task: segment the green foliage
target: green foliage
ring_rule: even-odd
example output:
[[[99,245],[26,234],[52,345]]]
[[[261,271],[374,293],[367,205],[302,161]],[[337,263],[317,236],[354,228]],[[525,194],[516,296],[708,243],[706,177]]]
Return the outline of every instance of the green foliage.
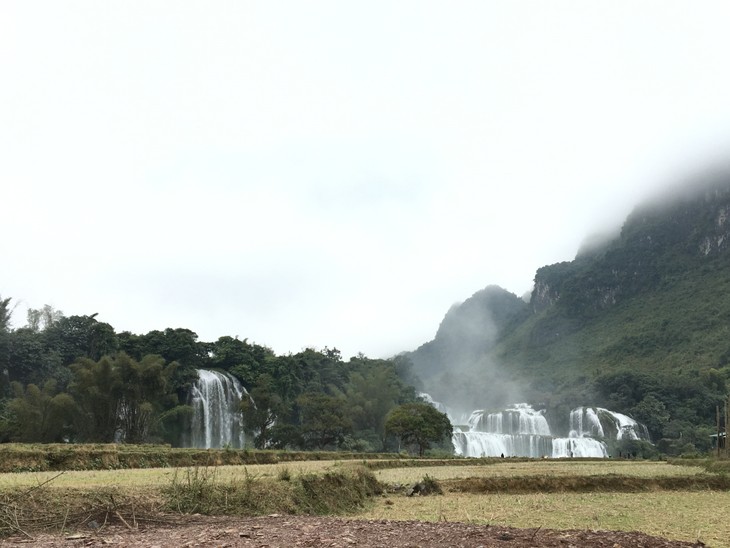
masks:
[[[115,364],[120,380],[119,428],[122,440],[128,443],[137,443],[148,442],[156,432],[159,426],[160,415],[166,403],[172,401],[170,380],[178,365],[175,361],[167,365],[161,357],[149,355],[144,357],[139,363],[122,352],[116,357]]]
[[[76,423],[80,440],[109,442],[119,440],[134,443],[146,442],[157,432],[165,402],[175,401],[170,380],[177,366],[174,362],[168,365],[158,356],[145,356],[139,363],[123,352],[114,358],[104,357],[97,362],[84,358],[72,365],[74,379],[68,388],[78,403],[79,413]]]
[[[79,415],[76,421],[79,441],[88,441],[111,442],[115,441],[118,426],[120,402],[121,382],[118,371],[114,367],[113,357],[104,357],[98,362],[85,358],[79,360],[71,366],[74,375],[74,379],[69,387],[71,394],[78,403]]]
[[[219,338],[216,342],[209,345],[210,351],[209,367],[229,372],[233,374],[246,385],[252,385],[256,378],[264,369],[266,360],[275,356],[270,349],[256,344],[249,344],[246,339],[242,340],[225,336]]]
[[[447,416],[426,403],[409,403],[398,406],[390,411],[386,419],[385,428],[388,433],[397,436],[405,445],[413,445],[417,447],[419,456],[423,456],[425,450],[429,448],[432,443],[436,443],[450,437],[452,433],[452,426]]]
[[[374,451],[384,448],[384,417],[393,406],[416,398],[413,389],[402,382],[405,377],[412,378],[409,361],[402,357],[392,360],[369,360],[363,355],[344,363],[338,349],[306,349],[296,354],[277,356],[268,348],[231,337],[221,337],[213,343],[200,342],[194,332],[185,328],[157,330],[141,335],[124,332],[117,334],[111,325],[97,321],[96,314],[67,317],[50,306],[29,310],[27,327],[10,329],[10,299],[0,299],[0,372],[0,395],[8,398],[0,416],[0,440],[51,441],[62,437],[73,441],[138,443],[164,439],[175,445],[181,442],[193,409],[186,403],[200,368],[224,370],[240,379],[253,398],[243,400],[241,410],[246,429],[253,434],[256,448],[343,448],[351,450]],[[56,404],[64,403],[63,427],[49,429],[45,416],[55,398]],[[13,393],[10,382],[18,383]]]
[[[75,409],[75,402],[68,394],[56,392],[56,382],[50,379],[40,388],[34,384],[30,384],[25,388],[19,383],[13,383],[14,396],[8,403],[6,410],[10,417],[8,426],[9,430],[9,436],[12,441],[29,442],[37,441],[46,443],[63,441],[70,431],[70,425]]]
[[[287,407],[280,395],[276,393],[274,380],[269,374],[262,374],[257,377],[256,382],[249,392],[250,398],[244,398],[241,402],[244,427],[247,431],[255,433],[254,446],[259,449],[266,448],[272,441],[272,428],[276,423],[278,418],[286,415]]]
[[[352,423],[347,411],[347,402],[343,397],[331,396],[316,392],[308,392],[298,397],[296,401],[300,415],[299,431],[301,438],[302,447],[306,449],[316,449],[337,448],[344,440],[346,435],[352,431]]]
[[[404,385],[399,376],[396,363],[389,360],[371,360],[360,356],[350,360],[350,376],[346,391],[349,412],[352,419],[353,429],[360,443],[353,443],[352,447],[368,448],[372,450],[381,450],[385,443],[385,421],[388,413],[394,406],[415,400],[414,388]]]
[[[12,314],[12,309],[10,305],[12,298],[4,298],[0,297],[0,332],[6,332],[10,330],[10,322]]]

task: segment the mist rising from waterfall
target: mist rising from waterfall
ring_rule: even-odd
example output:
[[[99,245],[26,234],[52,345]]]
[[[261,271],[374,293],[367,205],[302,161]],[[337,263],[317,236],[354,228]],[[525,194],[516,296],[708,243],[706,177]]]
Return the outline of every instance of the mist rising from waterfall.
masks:
[[[433,340],[423,345],[410,355],[414,365],[414,370],[423,382],[423,388],[436,399],[465,412],[488,405],[497,407],[507,405],[511,402],[524,400],[522,387],[510,378],[509,371],[496,361],[491,351],[502,333],[529,314],[529,306],[524,300],[498,286],[488,286],[462,303],[452,306],[443,319]]]

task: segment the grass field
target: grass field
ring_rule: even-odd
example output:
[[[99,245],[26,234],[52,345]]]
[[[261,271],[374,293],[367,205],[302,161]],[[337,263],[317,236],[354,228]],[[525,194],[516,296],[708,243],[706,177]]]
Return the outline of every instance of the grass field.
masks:
[[[416,466],[385,468],[374,472],[379,481],[386,483],[410,483],[420,480],[426,475],[438,480],[486,476],[495,477],[534,476],[538,475],[563,476],[621,475],[643,478],[693,476],[705,474],[705,469],[698,467],[668,465],[664,462],[646,461],[589,461],[537,460],[539,461],[499,462],[493,465],[455,466],[444,465],[432,466],[426,461]],[[93,471],[37,472],[9,473],[0,474],[0,490],[15,489],[34,486],[52,479],[49,483],[50,487],[90,488],[116,486],[130,488],[159,487],[170,483],[174,476],[187,468],[149,468]],[[323,472],[362,465],[363,461],[322,460],[239,466],[224,466],[210,467],[220,481],[228,481],[248,475],[254,478],[276,478],[286,471],[292,475]],[[444,461],[435,461],[440,464]]]
[[[650,461],[625,461],[617,460],[596,461],[538,460],[536,461],[506,462],[488,466],[453,466],[392,468],[376,471],[376,476],[381,481],[387,483],[404,483],[417,481],[427,474],[437,480],[474,477],[504,477],[527,476],[594,476],[619,475],[642,478],[694,476],[707,473],[703,468],[687,466],[672,466],[664,462]]]
[[[700,540],[712,547],[730,547],[730,522],[726,511],[730,506],[730,493],[709,491],[677,492],[664,491],[651,493],[605,493],[529,494],[525,495],[445,493],[441,496],[417,497],[390,496],[378,499],[374,507],[357,517],[367,519],[416,520],[427,521],[452,521],[520,527],[537,527],[561,529],[596,529],[638,531],[677,540],[693,541]]]
[[[170,484],[174,477],[185,472],[189,468],[147,468],[143,469],[134,469],[86,471],[0,473],[0,491],[32,487],[48,481],[48,488],[76,488],[91,489],[101,487],[119,487],[125,489],[157,488]],[[277,478],[286,471],[293,475],[323,472],[329,470],[336,470],[346,466],[342,461],[304,461],[273,464],[234,466],[219,466],[206,468],[216,476],[217,481],[226,482],[242,478],[247,475],[256,479]]]
[[[377,499],[375,505],[359,517],[371,519],[438,521],[452,521],[520,527],[537,527],[563,529],[595,529],[639,531],[672,539],[690,541],[700,540],[709,546],[718,547],[730,546],[730,521],[726,512],[730,507],[730,492],[705,490],[695,491],[656,491],[648,493],[530,493],[526,494],[492,493],[453,493],[448,490],[449,481],[467,478],[494,477],[494,478],[556,476],[568,479],[577,476],[607,476],[641,478],[676,478],[710,476],[703,467],[695,466],[674,466],[664,462],[644,461],[587,461],[541,460],[528,462],[506,462],[488,466],[450,466],[394,468],[375,471],[378,480],[387,484],[402,484],[418,481],[426,475],[444,483],[446,493],[441,496],[417,497],[391,496]]]
[[[376,497],[365,511],[346,514],[354,519],[377,519],[469,522],[483,524],[564,529],[592,529],[635,530],[679,540],[700,540],[713,547],[730,546],[730,521],[726,514],[730,504],[730,491],[701,489],[687,490],[656,490],[638,493],[615,492],[533,493],[488,492],[476,494],[450,491],[450,487],[469,478],[521,479],[528,484],[534,479],[547,477],[566,482],[578,477],[589,478],[645,480],[719,477],[698,466],[676,466],[662,462],[606,460],[600,461],[563,460],[515,461],[510,460],[473,464],[469,461],[413,461],[373,462],[346,460],[325,460],[215,467],[130,469],[101,471],[34,472],[0,474],[0,493],[9,496],[32,489],[36,502],[42,501],[41,491],[48,494],[48,500],[62,501],[74,492],[101,493],[112,489],[117,500],[145,496],[150,503],[161,504],[161,493],[172,484],[189,482],[192,470],[205,474],[208,485],[217,484],[228,498],[235,490],[245,489],[257,496],[298,480],[350,471],[372,464],[372,472],[380,483],[390,487],[385,495]],[[422,480],[426,476],[442,482],[444,495],[408,497],[395,489],[395,485],[407,485]]]

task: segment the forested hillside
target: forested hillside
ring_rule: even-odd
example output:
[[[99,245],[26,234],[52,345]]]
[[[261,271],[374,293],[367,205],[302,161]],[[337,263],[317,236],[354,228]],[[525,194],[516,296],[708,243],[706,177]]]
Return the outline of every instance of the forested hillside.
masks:
[[[226,336],[214,342],[201,342],[193,331],[181,328],[150,332],[146,334],[116,333],[111,325],[98,321],[94,315],[67,317],[48,306],[29,311],[26,325],[11,329],[12,298],[0,299],[0,441],[45,442],[167,442],[178,446],[184,431],[189,430],[191,409],[188,396],[198,377],[197,369],[210,369],[231,373],[249,390],[255,405],[244,399],[243,420],[257,447],[309,449],[331,448],[364,451],[382,451],[386,444],[385,424],[388,413],[398,405],[416,401],[408,359],[401,357],[389,360],[371,359],[361,355],[345,361],[336,349],[307,349],[295,354],[277,355],[267,347]]]
[[[625,412],[648,425],[653,437],[666,452],[706,449],[715,426],[715,406],[725,399],[730,371],[730,175],[690,185],[634,209],[615,238],[581,250],[573,261],[546,266],[536,271],[534,288],[528,303],[500,288],[489,287],[448,312],[434,340],[408,354],[426,387],[440,401],[472,408],[500,406],[519,398],[544,406],[557,418],[566,415],[566,410],[576,405],[598,405]],[[466,325],[481,327],[452,333],[449,326]]]

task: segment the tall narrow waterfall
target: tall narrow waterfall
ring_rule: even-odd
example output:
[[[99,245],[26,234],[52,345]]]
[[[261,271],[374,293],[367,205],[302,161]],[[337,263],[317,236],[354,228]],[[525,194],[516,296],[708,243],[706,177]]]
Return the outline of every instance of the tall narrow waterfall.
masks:
[[[249,395],[237,379],[226,373],[200,369],[198,373],[198,380],[191,390],[189,403],[193,407],[193,411],[189,446],[203,448],[216,448],[227,447],[240,448],[244,446],[244,437],[240,409],[241,398]]]

